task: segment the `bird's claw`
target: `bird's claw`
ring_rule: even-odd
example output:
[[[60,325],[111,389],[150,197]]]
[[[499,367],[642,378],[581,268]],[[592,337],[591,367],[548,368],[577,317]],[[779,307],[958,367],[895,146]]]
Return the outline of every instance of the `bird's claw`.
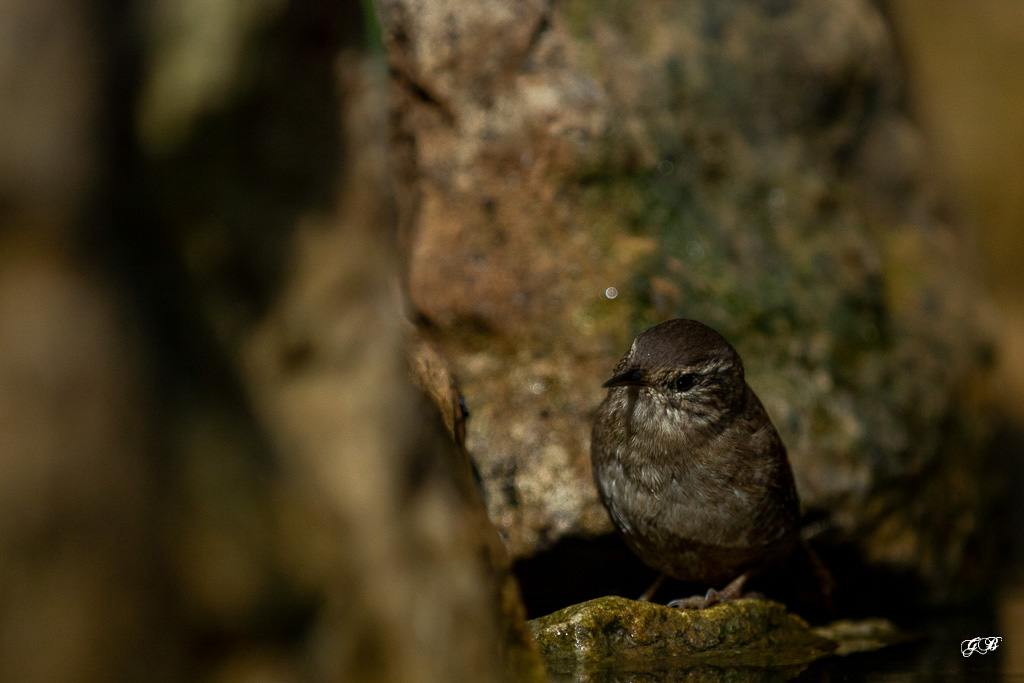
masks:
[[[743,597],[743,588],[747,578],[747,574],[742,574],[720,591],[711,587],[704,596],[697,595],[686,598],[677,599],[667,603],[668,607],[683,609],[705,609],[720,603]]]

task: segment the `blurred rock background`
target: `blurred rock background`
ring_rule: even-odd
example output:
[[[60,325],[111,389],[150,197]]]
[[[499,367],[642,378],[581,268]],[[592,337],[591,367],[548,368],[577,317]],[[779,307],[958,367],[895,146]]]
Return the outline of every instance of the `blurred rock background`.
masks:
[[[846,587],[846,601],[874,609],[983,602],[1014,551],[998,520],[1012,516],[1014,425],[1024,390],[1019,293],[1021,118],[1017,69],[1024,17],[1012,4],[817,2],[611,2],[384,0],[377,2],[0,0],[0,680],[404,681],[522,679],[537,675],[513,567],[530,610],[551,609],[606,592],[639,593],[648,578],[613,536],[589,479],[589,428],[605,376],[636,332],[668,316],[698,317],[734,341],[790,449],[812,532]],[[1003,602],[1008,630],[1022,612],[1012,590]]]
[[[0,577],[0,679],[15,681],[427,681],[528,679],[537,672],[507,554],[486,514],[469,463],[439,414],[412,380],[402,306],[387,153],[386,69],[372,22],[359,3],[11,1],[0,3]]]
[[[1024,273],[1024,197],[1019,190],[1024,180],[1024,78],[1017,66],[1024,57],[1024,7],[1017,3],[997,0],[969,6],[949,0],[934,2],[887,2],[907,65],[911,108],[932,144],[935,167],[942,177],[948,205],[970,229],[982,276],[999,310],[1000,372],[994,377],[993,396],[1004,425],[1000,445],[1008,454],[1001,473],[1011,492],[1001,517],[1011,525],[998,565],[1003,578],[999,602],[999,631],[1007,640],[1003,670],[1014,675],[1024,672],[1024,571],[1024,520],[1019,492],[1024,488]]]

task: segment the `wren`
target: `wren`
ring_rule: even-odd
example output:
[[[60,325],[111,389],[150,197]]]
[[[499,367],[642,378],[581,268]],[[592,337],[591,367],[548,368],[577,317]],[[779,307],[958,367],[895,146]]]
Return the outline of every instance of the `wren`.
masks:
[[[641,599],[647,599],[665,576],[710,587],[707,595],[673,601],[671,607],[703,607],[742,595],[745,580],[764,568],[778,564],[800,547],[799,502],[786,450],[762,403],[746,382],[740,354],[719,334],[696,320],[675,319],[658,324],[637,337],[603,386],[610,390],[599,408],[592,434],[591,452],[593,473],[599,496],[626,545],[646,564],[663,575]]]

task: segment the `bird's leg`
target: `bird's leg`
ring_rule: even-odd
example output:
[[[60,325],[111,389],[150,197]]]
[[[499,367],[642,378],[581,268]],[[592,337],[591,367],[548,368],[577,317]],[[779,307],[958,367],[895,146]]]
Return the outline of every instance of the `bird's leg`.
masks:
[[[742,573],[728,584],[725,588],[720,591],[714,589],[710,589],[706,597],[709,606],[718,602],[723,602],[740,598],[743,594],[743,589],[748,578],[748,573]]]
[[[638,598],[639,601],[650,601],[653,597],[655,593],[662,585],[667,577],[664,573],[661,573],[647,589]]]
[[[748,573],[742,573],[720,591],[711,587],[704,596],[697,595],[672,601],[666,606],[683,609],[704,609],[719,603],[741,598],[743,594],[743,588],[748,578]]]

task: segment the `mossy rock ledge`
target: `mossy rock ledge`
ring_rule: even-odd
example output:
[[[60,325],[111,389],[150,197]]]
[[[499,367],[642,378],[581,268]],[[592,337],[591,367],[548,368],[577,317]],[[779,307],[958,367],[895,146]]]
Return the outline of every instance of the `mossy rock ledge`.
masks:
[[[802,665],[830,654],[836,649],[836,643],[814,633],[803,619],[787,612],[783,605],[765,600],[743,599],[721,604],[705,610],[680,610],[653,603],[609,596],[574,605],[528,622],[538,647],[553,674],[592,665],[640,670],[655,668],[716,667],[786,667]]]

